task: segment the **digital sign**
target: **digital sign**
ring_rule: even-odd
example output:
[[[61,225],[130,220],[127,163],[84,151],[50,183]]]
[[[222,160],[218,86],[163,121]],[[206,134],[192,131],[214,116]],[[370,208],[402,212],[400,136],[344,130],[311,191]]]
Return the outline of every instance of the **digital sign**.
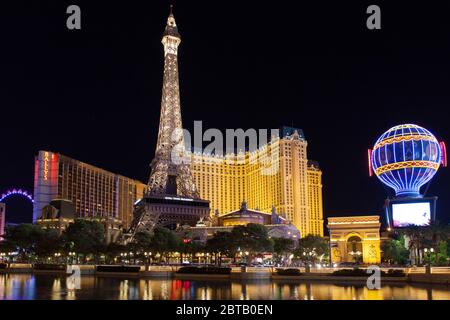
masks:
[[[400,203],[396,203],[392,204],[392,209],[393,227],[406,227],[412,225],[420,226],[424,226],[429,225],[431,217],[431,207],[430,202],[426,201],[426,202]]]

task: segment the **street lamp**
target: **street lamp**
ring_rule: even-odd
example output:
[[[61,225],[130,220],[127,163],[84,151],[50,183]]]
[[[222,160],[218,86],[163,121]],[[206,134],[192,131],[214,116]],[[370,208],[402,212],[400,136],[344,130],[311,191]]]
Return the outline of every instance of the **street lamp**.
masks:
[[[353,252],[355,251],[352,251],[348,253],[352,256],[352,257],[354,260],[354,262],[358,262],[360,257],[362,254],[363,253],[359,251]]]
[[[70,257],[71,255],[72,260],[72,264],[75,262],[73,261],[77,262],[76,252],[69,252]]]
[[[125,252],[121,253],[120,253],[122,265],[124,262],[125,264],[127,260],[126,259],[128,254]]]
[[[152,263],[151,262],[151,259],[150,261],[152,254],[152,252],[144,252],[144,253],[146,264],[148,260],[148,264]]]
[[[432,255],[434,252],[434,248],[424,248],[424,252],[427,253],[429,252],[428,259],[429,257],[429,265],[431,268],[432,262]]]
[[[61,253],[58,252],[54,253],[55,261],[56,262],[60,261],[59,260],[60,255],[61,257]]]

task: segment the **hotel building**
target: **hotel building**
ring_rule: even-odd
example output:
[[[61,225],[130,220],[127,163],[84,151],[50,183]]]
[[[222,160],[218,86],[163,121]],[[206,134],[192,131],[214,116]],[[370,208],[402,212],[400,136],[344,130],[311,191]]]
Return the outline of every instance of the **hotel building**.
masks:
[[[303,237],[310,234],[323,236],[323,220],[321,170],[316,162],[307,162],[307,142],[301,129],[285,127],[280,131],[280,136],[273,139],[266,145],[253,152],[228,154],[224,156],[208,155],[195,152],[191,154],[191,169],[196,185],[201,197],[210,201],[211,215],[216,211],[221,215],[239,209],[242,201],[246,201],[249,207],[265,212],[270,213],[273,207],[280,213],[284,214],[300,232]]]
[[[275,138],[265,146],[252,153],[230,154],[223,157],[193,153],[191,167],[196,186],[202,198],[210,201],[211,215],[216,211],[223,215],[239,209],[244,199],[250,207],[269,214],[274,206],[275,211],[285,215],[300,231],[302,236],[310,234],[323,236],[323,219],[321,171],[317,163],[306,159],[306,141],[300,129],[284,128],[279,138]],[[60,154],[47,151],[40,151],[35,160],[35,177],[33,222],[42,216],[42,210],[54,200],[69,200],[74,204],[76,217],[81,218],[106,218],[113,219],[124,228],[128,228],[132,220],[134,203],[143,197],[146,185],[138,181],[107,171]]]
[[[108,218],[117,220],[124,228],[128,228],[131,221],[134,203],[143,196],[146,185],[138,181],[116,174],[107,171],[60,154],[47,151],[40,151],[35,159],[35,172],[33,218],[33,223],[42,216],[42,210],[54,200],[68,200],[74,204],[76,218]]]
[[[323,236],[324,232],[323,208],[322,187],[322,172],[319,165],[316,161],[308,161],[307,175],[308,185],[308,204],[310,216],[310,234]]]

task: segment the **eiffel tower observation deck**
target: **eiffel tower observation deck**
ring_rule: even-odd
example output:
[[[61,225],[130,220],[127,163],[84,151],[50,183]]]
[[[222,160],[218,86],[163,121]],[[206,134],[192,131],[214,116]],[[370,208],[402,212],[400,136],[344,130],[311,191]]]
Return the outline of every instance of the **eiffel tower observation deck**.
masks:
[[[201,219],[209,216],[209,201],[201,199],[195,185],[186,153],[183,134],[180,101],[178,66],[178,47],[181,40],[171,6],[170,12],[162,39],[164,50],[164,70],[159,129],[155,156],[151,164],[151,172],[146,195],[136,206],[130,231],[132,235],[141,231],[151,232],[156,225],[172,228],[186,224],[193,226]]]

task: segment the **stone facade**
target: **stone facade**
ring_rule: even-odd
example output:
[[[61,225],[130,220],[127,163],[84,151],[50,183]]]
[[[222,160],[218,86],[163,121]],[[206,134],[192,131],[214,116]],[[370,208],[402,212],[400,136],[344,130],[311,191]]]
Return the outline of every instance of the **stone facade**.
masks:
[[[338,217],[328,218],[328,227],[330,235],[331,257],[333,263],[354,262],[361,262],[367,264],[377,264],[381,262],[380,243],[380,227],[379,216],[353,216],[351,217]]]

